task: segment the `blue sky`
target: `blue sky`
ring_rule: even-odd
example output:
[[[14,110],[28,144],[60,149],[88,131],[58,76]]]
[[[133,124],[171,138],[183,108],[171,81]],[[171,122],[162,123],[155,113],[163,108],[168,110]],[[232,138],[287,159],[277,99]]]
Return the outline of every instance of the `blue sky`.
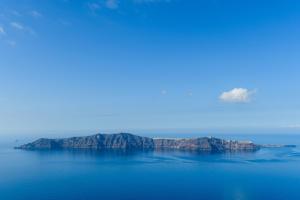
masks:
[[[261,133],[265,132],[300,133],[300,1],[253,0],[249,1],[231,0],[189,0],[93,0],[82,1],[68,0],[1,0],[0,5],[0,134],[17,132],[76,131],[128,131],[137,130],[176,131],[183,132],[188,131],[220,133]]]

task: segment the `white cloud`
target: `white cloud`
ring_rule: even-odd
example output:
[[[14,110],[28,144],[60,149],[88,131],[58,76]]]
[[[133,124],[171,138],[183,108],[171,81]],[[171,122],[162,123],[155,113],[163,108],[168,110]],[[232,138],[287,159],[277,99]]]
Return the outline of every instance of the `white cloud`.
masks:
[[[283,126],[283,128],[297,129],[300,129],[300,124],[291,124],[293,125]]]
[[[251,101],[251,97],[255,92],[256,91],[251,91],[245,88],[235,88],[229,91],[224,92],[219,96],[220,100],[225,101],[223,102],[240,103],[246,103]]]
[[[106,0],[106,3],[105,4],[107,8],[112,9],[117,9],[119,7],[119,3],[118,0]]]
[[[64,19],[59,19],[58,21],[61,25],[66,26],[70,26],[73,24],[69,21]]]
[[[101,7],[98,3],[88,3],[87,5],[90,10],[93,11],[99,10]]]
[[[133,0],[135,4],[136,3],[141,3],[139,4],[146,3],[156,3],[163,2],[168,3],[172,1],[170,0]]]
[[[189,96],[193,96],[193,92],[192,91],[188,91],[187,95]]]
[[[31,29],[33,28],[27,27],[26,26],[26,31],[32,35],[37,35],[37,32],[36,34],[35,30]]]
[[[14,10],[9,11],[12,13],[10,14],[16,15],[14,16],[20,17],[21,15],[18,11]]]
[[[166,95],[167,93],[167,91],[165,90],[161,90],[161,95]]]
[[[0,35],[5,35],[6,33],[3,27],[1,25],[0,27]]]
[[[11,22],[10,25],[14,28],[19,30],[23,30],[25,28],[19,23],[15,22]]]
[[[9,46],[14,47],[16,46],[16,42],[12,40],[7,40],[6,42]]]
[[[24,31],[32,35],[36,35],[36,32],[31,28],[27,26],[23,26],[23,25],[17,22],[12,22],[10,23],[11,27],[12,27],[17,30],[22,31]]]
[[[102,8],[114,9],[118,9],[119,5],[119,0],[105,0],[100,3],[90,2],[87,5],[90,11],[94,14],[96,14],[97,11]]]
[[[39,12],[35,10],[34,10],[29,13],[32,17],[38,18],[43,16],[42,15],[40,12]]]

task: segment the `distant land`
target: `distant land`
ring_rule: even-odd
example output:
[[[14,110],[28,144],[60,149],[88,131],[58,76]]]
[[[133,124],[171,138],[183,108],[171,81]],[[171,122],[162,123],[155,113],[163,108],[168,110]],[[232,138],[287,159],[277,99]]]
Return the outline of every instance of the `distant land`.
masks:
[[[255,151],[261,148],[263,146],[252,143],[251,141],[243,141],[227,140],[211,137],[206,137],[183,139],[172,139],[156,138],[144,137],[127,133],[119,133],[115,134],[97,134],[89,136],[79,137],[75,137],[59,139],[50,139],[42,138],[35,141],[31,143],[25,144],[14,148],[18,149],[33,150],[48,150],[71,149],[82,149],[105,150],[118,150],[116,149],[125,150],[187,150],[209,152],[243,151]]]

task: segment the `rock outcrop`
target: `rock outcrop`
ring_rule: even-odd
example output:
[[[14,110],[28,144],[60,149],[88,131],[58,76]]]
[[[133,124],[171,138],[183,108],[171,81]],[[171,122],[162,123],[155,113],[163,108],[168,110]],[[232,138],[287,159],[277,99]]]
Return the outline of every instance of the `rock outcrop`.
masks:
[[[182,150],[205,151],[214,152],[237,151],[253,151],[257,150],[261,147],[251,142],[242,142],[236,141],[226,140],[210,137],[195,138],[189,139],[155,139],[147,137],[143,137],[127,133],[120,133],[118,134],[98,134],[90,136],[80,137],[76,137],[60,139],[48,139],[42,138],[30,143],[17,147],[17,149],[38,150],[66,149],[84,149],[107,150],[111,149],[134,150]]]
[[[244,151],[251,151],[259,149],[259,146],[251,142],[243,142],[219,139],[220,138],[206,137],[201,137],[203,138],[183,139],[154,139],[155,147],[157,149],[171,149],[188,150],[207,151],[214,152],[235,151],[243,150]]]

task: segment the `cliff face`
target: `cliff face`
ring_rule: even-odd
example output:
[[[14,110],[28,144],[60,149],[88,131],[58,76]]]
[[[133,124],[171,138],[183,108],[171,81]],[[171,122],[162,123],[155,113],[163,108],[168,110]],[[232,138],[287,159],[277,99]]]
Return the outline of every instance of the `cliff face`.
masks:
[[[33,149],[31,150],[38,149],[154,149],[154,143],[152,138],[142,137],[126,133],[122,133],[118,134],[98,134],[90,136],[80,137],[76,137],[61,139],[47,139],[43,138],[39,139],[34,142],[23,145],[17,148],[22,149]]]
[[[171,149],[188,150],[207,151],[214,152],[235,151],[244,150],[242,151],[250,150],[248,151],[258,150],[259,146],[254,144],[251,142],[247,142],[229,141],[216,138],[212,138],[204,137],[203,138],[187,139],[155,139],[154,141],[156,150],[157,149]]]
[[[113,149],[140,150],[172,149],[183,150],[210,151],[211,152],[221,152],[235,150],[233,151],[244,150],[253,151],[259,149],[259,146],[249,142],[228,141],[216,138],[209,138],[207,137],[191,139],[153,139],[151,138],[138,136],[126,133],[122,133],[118,134],[98,134],[90,136],[82,137],[76,137],[61,139],[39,139],[34,142],[23,145],[16,148],[21,149],[35,150],[50,149],[94,149],[98,150]]]

